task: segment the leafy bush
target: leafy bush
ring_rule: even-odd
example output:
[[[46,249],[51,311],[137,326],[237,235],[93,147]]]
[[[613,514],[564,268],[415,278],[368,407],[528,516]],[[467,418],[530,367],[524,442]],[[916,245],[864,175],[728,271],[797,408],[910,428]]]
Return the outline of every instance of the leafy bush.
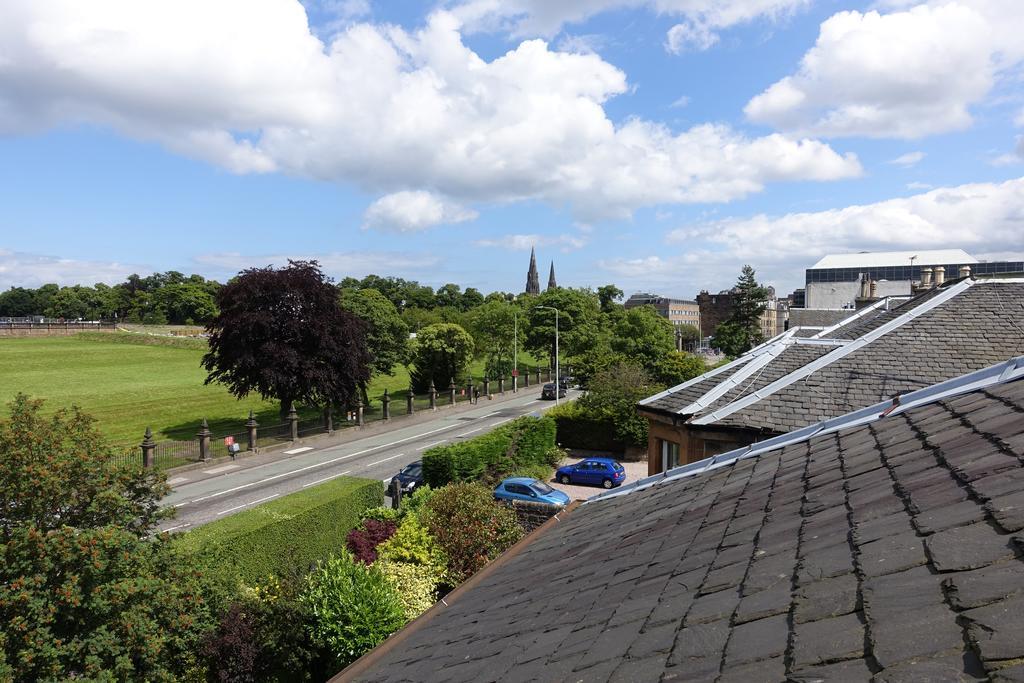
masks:
[[[544,482],[551,480],[553,475],[553,468],[546,464],[536,464],[523,466],[510,473],[509,476],[522,477],[529,477]]]
[[[349,532],[346,541],[347,548],[353,555],[354,559],[365,564],[371,564],[377,560],[377,547],[392,536],[396,531],[398,527],[397,523],[393,521],[384,522],[373,519],[365,519],[359,527]]]
[[[411,621],[428,609],[436,602],[437,588],[442,576],[441,569],[428,565],[402,562],[380,561],[376,566],[387,579],[401,597],[405,619]]]
[[[286,577],[306,574],[308,569],[338,550],[340,540],[363,519],[365,510],[383,503],[384,488],[380,481],[340,477],[328,482],[278,499],[203,526],[185,535],[181,540],[182,548],[201,557],[209,566],[251,584],[263,580],[268,576]]]
[[[401,515],[419,515],[421,511],[436,491],[430,485],[426,484],[416,488],[410,496],[405,496],[402,498],[400,512]]]
[[[437,543],[416,515],[407,515],[396,532],[377,549],[378,558],[382,561],[445,567],[446,562],[444,555]]]
[[[457,483],[445,487],[434,494],[426,506],[427,526],[448,558],[445,580],[452,586],[459,584],[521,538],[522,531],[512,510],[494,501],[492,491],[482,485],[473,483]]]
[[[377,506],[366,510],[364,513],[364,519],[373,519],[384,522],[391,521],[398,522],[401,516],[400,511],[388,506]]]
[[[353,560],[347,553],[327,559],[309,576],[306,589],[300,599],[312,612],[311,630],[314,642],[328,650],[339,666],[345,666],[380,643],[405,623],[405,610],[393,585],[376,567],[364,565]]]
[[[524,416],[487,434],[462,442],[436,447],[427,451],[423,458],[423,471],[426,482],[432,486],[442,486],[448,483],[483,480],[492,482],[502,479],[517,468],[538,464],[546,463],[548,453],[555,445],[555,422],[547,417]]]
[[[637,413],[636,406],[638,401],[658,391],[661,387],[654,384],[647,373],[638,366],[627,363],[619,363],[595,374],[588,387],[588,391],[577,402],[581,411],[589,419],[612,424],[615,439],[627,445],[645,447],[648,439],[647,420]]]

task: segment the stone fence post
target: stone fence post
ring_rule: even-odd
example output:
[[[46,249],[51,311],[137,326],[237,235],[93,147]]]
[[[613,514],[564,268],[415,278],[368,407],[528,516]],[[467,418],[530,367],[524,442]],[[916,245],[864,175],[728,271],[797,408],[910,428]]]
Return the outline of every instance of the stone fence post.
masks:
[[[539,366],[536,369],[536,384],[540,384],[542,380],[541,377],[541,370]]]
[[[383,397],[382,398],[382,419],[387,422],[390,418],[390,409],[389,407],[391,399],[387,388],[385,388]]]
[[[294,442],[298,440],[298,426],[299,418],[293,403],[287,416],[290,426],[290,440]]]
[[[407,399],[407,414],[412,415],[414,412],[414,400],[415,400],[413,387],[411,383],[408,390]]]
[[[250,410],[249,417],[245,424],[247,429],[248,443],[248,450],[253,452],[256,448],[258,423],[255,419],[253,410]]]
[[[483,379],[484,390],[484,394],[486,398],[490,399],[490,382],[489,378],[485,375]]]
[[[328,434],[333,433],[333,412],[332,408],[329,404],[324,411],[324,423],[325,429]]]
[[[500,395],[504,395],[504,378],[503,376],[499,376],[498,381],[498,392]]]
[[[449,387],[449,405],[455,406],[456,401],[456,386],[453,378],[452,377]]]
[[[429,406],[432,411],[437,410],[436,401],[437,395],[437,391],[435,386],[433,380],[431,380],[429,391]]]
[[[365,425],[364,409],[364,405],[360,397],[357,394],[356,405],[356,424],[361,427]]]
[[[148,425],[144,435],[144,439],[140,445],[142,452],[143,466],[146,470],[152,468],[154,463],[154,452],[156,444],[153,438],[151,429]]]
[[[200,429],[197,433],[200,449],[200,458],[203,462],[210,460],[210,446],[211,432],[208,427],[207,419],[204,416]]]

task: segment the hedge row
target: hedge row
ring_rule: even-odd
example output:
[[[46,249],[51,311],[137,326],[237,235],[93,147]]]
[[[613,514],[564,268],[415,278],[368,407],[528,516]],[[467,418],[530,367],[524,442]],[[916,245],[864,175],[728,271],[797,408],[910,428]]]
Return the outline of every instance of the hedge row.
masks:
[[[616,437],[615,425],[612,419],[598,417],[581,408],[578,402],[568,402],[551,410],[548,414],[555,421],[557,430],[557,441],[560,447],[621,453],[625,451],[627,444]]]
[[[556,429],[554,421],[547,417],[524,416],[487,434],[466,441],[433,448],[425,452],[423,458],[423,470],[425,482],[434,488],[453,482],[478,481],[487,475],[498,476],[514,471],[518,467],[547,463],[552,451],[556,446],[555,437]]]
[[[252,584],[272,576],[305,575],[316,562],[324,560],[344,546],[346,534],[360,523],[366,509],[382,505],[384,501],[384,486],[382,481],[340,477],[328,482],[281,498],[198,528],[184,535],[180,542],[183,551],[197,553],[212,568],[233,573],[242,580]]]

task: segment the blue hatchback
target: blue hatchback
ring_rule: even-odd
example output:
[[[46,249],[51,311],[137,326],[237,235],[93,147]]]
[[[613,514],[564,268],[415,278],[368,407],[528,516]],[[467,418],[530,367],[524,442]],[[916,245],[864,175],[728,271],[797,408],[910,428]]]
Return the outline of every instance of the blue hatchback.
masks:
[[[563,506],[569,503],[570,499],[568,495],[551,487],[547,484],[535,479],[523,477],[514,477],[503,480],[494,490],[494,496],[496,500],[514,500],[544,503]]]
[[[585,484],[602,486],[607,489],[620,485],[625,481],[626,475],[623,466],[612,458],[597,457],[587,459],[575,464],[563,466],[557,470],[556,477],[558,481],[565,485],[574,484]]]

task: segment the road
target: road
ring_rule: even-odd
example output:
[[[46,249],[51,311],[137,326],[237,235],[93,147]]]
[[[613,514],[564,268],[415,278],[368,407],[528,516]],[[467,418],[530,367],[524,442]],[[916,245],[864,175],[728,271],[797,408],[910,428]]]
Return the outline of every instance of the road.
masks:
[[[475,408],[462,412],[439,411],[436,419],[339,444],[320,446],[302,446],[278,453],[272,458],[260,456],[172,476],[169,480],[174,489],[163,501],[177,509],[177,518],[165,522],[160,528],[165,531],[183,531],[343,475],[388,480],[405,465],[421,458],[424,451],[433,446],[471,438],[484,433],[521,415],[542,412],[554,406],[554,402],[539,400],[539,390],[521,390],[522,396],[494,403],[484,400]],[[579,393],[571,390],[567,399],[573,398]]]

